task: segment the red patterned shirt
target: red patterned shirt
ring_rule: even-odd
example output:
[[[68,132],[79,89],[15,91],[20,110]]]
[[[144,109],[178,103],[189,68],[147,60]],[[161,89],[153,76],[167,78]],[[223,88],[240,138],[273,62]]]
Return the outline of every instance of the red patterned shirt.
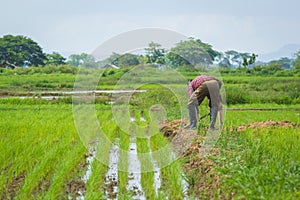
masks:
[[[206,81],[214,80],[218,81],[219,87],[221,87],[221,82],[217,79],[213,77],[206,75],[200,75],[202,76],[198,76],[194,79],[188,84],[188,92],[189,98],[195,90],[202,84]]]

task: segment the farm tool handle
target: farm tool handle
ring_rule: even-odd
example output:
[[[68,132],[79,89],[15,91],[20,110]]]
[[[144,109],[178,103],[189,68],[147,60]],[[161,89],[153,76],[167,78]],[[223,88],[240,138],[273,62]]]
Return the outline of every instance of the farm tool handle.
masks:
[[[210,113],[209,113],[207,114],[206,114],[200,117],[199,120],[201,120],[210,115]]]

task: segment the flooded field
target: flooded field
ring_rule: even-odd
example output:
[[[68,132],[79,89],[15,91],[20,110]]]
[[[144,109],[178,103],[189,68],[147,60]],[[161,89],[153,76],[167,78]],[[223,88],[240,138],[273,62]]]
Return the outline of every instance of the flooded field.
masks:
[[[290,189],[299,171],[297,162],[299,135],[299,113],[296,109],[284,113],[280,110],[232,110],[227,113],[228,121],[218,142],[208,157],[200,157],[206,131],[205,127],[208,119],[202,120],[196,133],[179,131],[183,121],[175,120],[166,122],[160,127],[155,127],[150,120],[151,109],[130,108],[127,113],[120,108],[119,112],[123,124],[117,124],[118,114],[113,115],[110,105],[95,105],[97,116],[104,134],[110,142],[105,144],[101,142],[101,138],[93,137],[79,138],[72,115],[72,106],[67,104],[31,105],[2,105],[1,109],[1,138],[0,143],[3,153],[1,158],[0,185],[1,199],[174,199],[202,199],[219,196],[226,198],[228,194],[234,196],[235,192],[242,190],[240,185],[235,185],[235,177],[247,180],[254,176],[260,179],[252,179],[253,185],[261,184],[266,177],[270,182],[278,176]],[[258,168],[265,174],[275,171],[274,175],[260,177],[260,173],[250,172],[247,167],[239,168],[241,163],[254,169]],[[296,196],[291,188],[286,195],[288,198]],[[265,162],[269,162],[272,168],[265,168]],[[227,188],[232,184],[239,190]],[[279,173],[283,167],[285,171],[283,175]],[[271,195],[267,190],[263,190],[267,196]],[[265,120],[271,115],[274,120]],[[154,111],[159,113],[159,108],[155,107]],[[83,116],[82,120],[90,120]],[[126,126],[122,130],[119,126]],[[287,181],[282,178],[287,176]],[[280,184],[279,179],[275,184]],[[255,166],[250,164],[256,162]],[[253,186],[252,190],[257,191]]]

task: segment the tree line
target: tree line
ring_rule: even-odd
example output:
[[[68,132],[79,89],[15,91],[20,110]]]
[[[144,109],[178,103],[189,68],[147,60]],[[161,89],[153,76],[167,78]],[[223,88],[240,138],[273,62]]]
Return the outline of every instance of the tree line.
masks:
[[[286,68],[291,63],[294,69],[300,69],[300,51],[296,53],[296,59],[292,61],[290,58],[282,58],[278,60],[267,63],[267,66],[260,64],[255,65],[257,55],[253,53],[239,53],[235,51],[228,51],[224,53],[221,53],[213,49],[211,45],[203,42],[199,39],[189,38],[185,41],[181,41],[169,50],[164,49],[160,44],[154,42],[150,42],[147,48],[144,49],[144,52],[138,55],[129,53],[121,54],[114,52],[107,58],[101,61],[97,61],[92,55],[85,53],[70,55],[67,59],[57,52],[53,52],[49,54],[43,52],[42,48],[33,40],[25,36],[19,35],[15,36],[11,35],[5,35],[0,40],[0,67],[11,68],[31,66],[41,66],[52,65],[56,66],[64,64],[77,67],[80,66],[93,68],[98,67],[102,67],[108,64],[112,64],[120,67],[137,66],[135,65],[145,64],[166,65],[175,68],[184,69],[197,68],[204,69],[211,66],[217,66],[224,70],[232,68],[232,62],[236,62],[237,68],[252,69],[256,71],[260,71],[267,67],[269,70],[276,70]]]

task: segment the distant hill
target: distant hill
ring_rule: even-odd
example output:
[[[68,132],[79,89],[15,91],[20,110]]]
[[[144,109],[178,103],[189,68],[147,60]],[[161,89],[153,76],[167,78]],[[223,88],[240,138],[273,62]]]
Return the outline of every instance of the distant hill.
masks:
[[[300,49],[300,44],[289,44],[282,47],[276,51],[265,54],[260,54],[258,55],[258,59],[259,61],[268,62],[272,60],[277,60],[283,57],[285,57],[292,58],[296,52],[298,52]]]

